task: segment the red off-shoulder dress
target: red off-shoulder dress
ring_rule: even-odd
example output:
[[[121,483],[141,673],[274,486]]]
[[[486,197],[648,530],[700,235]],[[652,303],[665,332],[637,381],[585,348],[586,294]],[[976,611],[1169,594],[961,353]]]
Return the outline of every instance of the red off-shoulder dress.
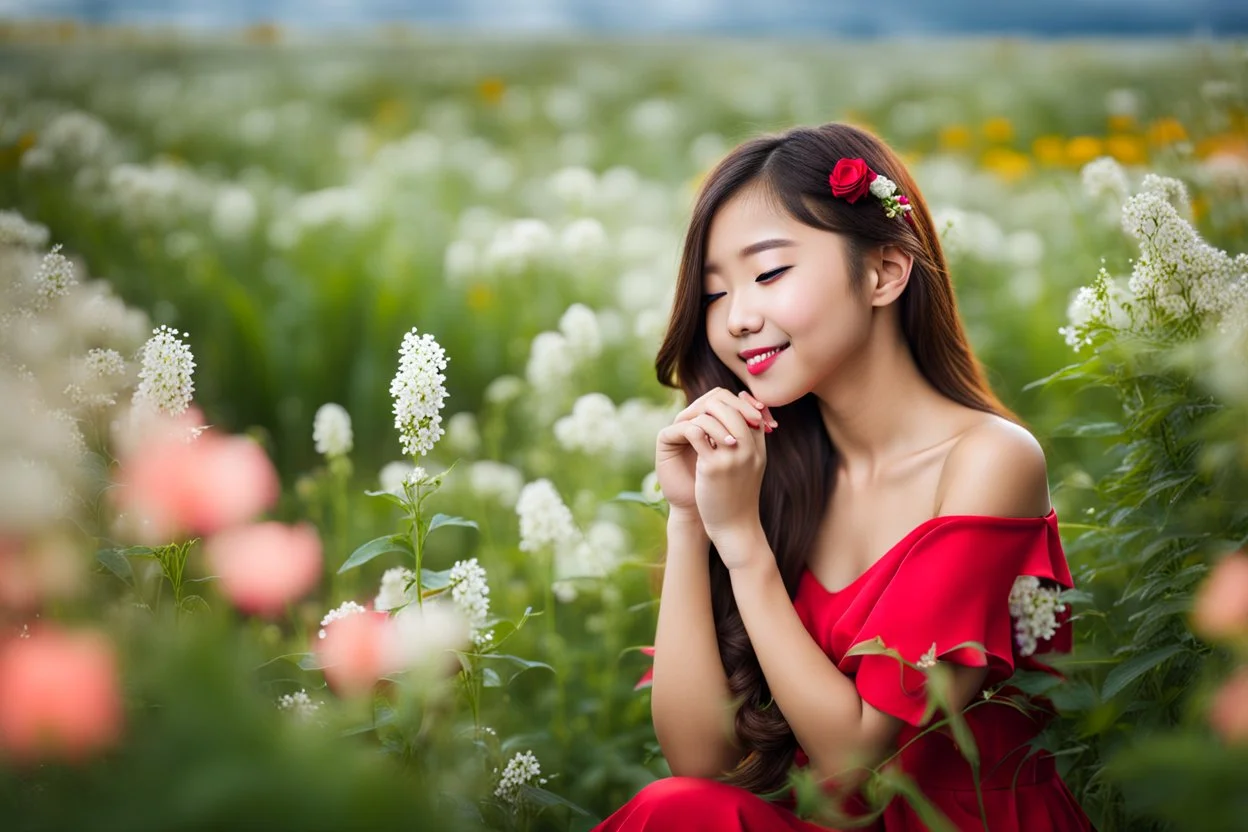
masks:
[[[862,700],[905,721],[895,746],[902,749],[895,762],[957,829],[996,832],[1067,832],[1094,828],[1056,772],[1052,757],[1032,751],[1027,743],[1044,727],[1045,718],[1007,702],[1008,688],[966,710],[965,715],[979,748],[982,818],[970,765],[942,729],[918,737],[925,707],[924,674],[883,655],[845,656],[851,646],[878,638],[914,664],[934,647],[940,661],[988,668],[985,690],[1007,680],[1016,669],[1047,669],[1033,656],[1021,656],[1009,607],[1010,592],[1018,576],[1033,576],[1068,589],[1073,583],[1059,537],[1056,510],[1043,517],[1015,518],[975,515],[945,515],[921,523],[845,589],[830,592],[808,571],[804,573],[793,604],[808,632],[843,673],[854,680]],[[598,826],[595,832],[712,832],[823,832],[824,827],[799,819],[786,804],[769,802],[745,790],[706,778],[670,777],[650,784]],[[906,801],[896,797],[868,830],[911,832],[927,829]],[[1061,615],[1055,636],[1037,642],[1035,653],[1070,651],[1071,637],[1068,615]],[[966,642],[982,644],[987,651],[958,646]],[[805,755],[799,750],[796,763],[805,764]]]

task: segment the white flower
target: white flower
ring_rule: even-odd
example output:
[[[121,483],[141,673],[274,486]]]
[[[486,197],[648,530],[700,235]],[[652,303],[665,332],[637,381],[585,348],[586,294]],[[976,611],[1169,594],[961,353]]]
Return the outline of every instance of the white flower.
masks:
[[[0,210],[0,246],[6,247],[29,249],[42,249],[47,243],[49,239],[49,231],[46,226],[28,221],[18,211]]]
[[[523,475],[520,470],[512,466],[492,460],[480,460],[472,463],[468,472],[469,488],[476,497],[484,501],[496,502],[504,508],[514,508],[524,485]]]
[[[1039,577],[1022,575],[1015,580],[1009,596],[1009,610],[1011,617],[1015,619],[1015,635],[1021,657],[1031,655],[1036,651],[1038,639],[1050,640],[1055,635],[1058,624],[1056,615],[1065,611],[1066,605],[1058,600],[1060,590],[1041,586]]]
[[[453,451],[466,455],[471,455],[476,453],[480,446],[481,439],[475,415],[469,411],[461,411],[451,416],[447,422],[446,431],[446,441]]]
[[[881,175],[877,175],[875,179],[870,182],[869,189],[871,194],[879,199],[883,199],[896,193],[896,184],[891,180]]]
[[[566,340],[566,347],[578,361],[597,357],[601,353],[602,340],[598,318],[591,309],[581,303],[573,303],[562,315],[559,322],[559,330]]]
[[[489,589],[486,579],[486,573],[475,557],[466,561],[457,561],[451,569],[449,583],[452,601],[468,622],[473,643],[479,646],[487,645],[492,638],[492,633],[484,629],[489,615]]]
[[[1129,186],[1125,170],[1114,158],[1109,156],[1096,159],[1084,165],[1081,171],[1081,181],[1084,194],[1091,200],[1096,201],[1111,197],[1122,203],[1128,196]]]
[[[583,261],[597,259],[607,254],[608,238],[605,229],[597,219],[586,217],[581,217],[568,224],[561,232],[559,238],[559,247],[563,254],[578,265]]]
[[[296,716],[302,719],[307,719],[314,715],[319,708],[321,703],[313,701],[309,696],[304,688],[295,693],[282,695],[278,700],[277,706],[280,710],[291,712]]]
[[[567,603],[576,598],[576,588],[571,582],[575,579],[602,579],[611,574],[618,566],[629,545],[627,533],[619,526],[609,521],[598,521],[591,526],[583,538],[568,542],[557,548],[555,559],[555,580],[552,585],[561,601]]]
[[[381,579],[378,593],[374,600],[374,610],[388,611],[400,608],[416,601],[416,588],[414,583],[415,573],[411,570],[404,567],[394,567],[385,571]]]
[[[522,801],[521,787],[528,785],[533,786],[546,784],[546,779],[541,777],[540,763],[530,750],[516,754],[506,765],[494,793],[499,798],[517,808]]]
[[[390,639],[385,648],[386,664],[400,670],[426,664],[444,656],[447,651],[466,649],[470,640],[470,631],[464,615],[454,604],[435,599],[426,601],[422,604],[409,604],[394,614],[391,620]],[[459,661],[453,661],[455,669],[459,668]]]
[[[916,665],[918,668],[923,669],[934,667],[937,663],[936,654],[936,644],[934,641],[930,648],[917,660]]]
[[[317,452],[327,457],[337,457],[349,454],[353,446],[353,438],[351,418],[346,409],[335,403],[326,403],[319,408],[314,416],[313,437]]]
[[[570,451],[582,451],[588,453],[597,453],[622,449],[622,435],[615,405],[605,394],[594,392],[581,396],[574,404],[572,413],[556,421],[553,428],[556,439],[563,448]]]
[[[335,621],[349,616],[368,612],[367,608],[353,601],[346,601],[338,607],[328,612],[323,618],[320,623],[321,628],[318,633],[318,638],[324,639],[326,636],[326,632],[325,628]]]
[[[227,185],[218,191],[213,205],[211,221],[213,229],[217,236],[223,239],[233,241],[241,240],[253,232],[258,216],[258,210],[255,198],[249,190],[239,185]]]
[[[71,287],[77,284],[72,263],[60,253],[61,245],[57,244],[46,254],[33,278],[37,308],[45,310],[54,299],[68,295]]]
[[[517,398],[524,393],[525,388],[524,381],[515,375],[503,375],[492,380],[487,386],[484,393],[484,397],[486,401],[496,405],[505,404]]]
[[[400,431],[404,454],[427,454],[443,434],[440,411],[443,407],[446,394],[443,371],[447,365],[446,353],[428,333],[418,337],[414,327],[404,338],[400,350],[400,367],[390,386],[390,394],[394,400],[395,427]]]
[[[539,391],[548,393],[559,390],[573,373],[577,361],[565,336],[559,332],[541,332],[532,341],[529,358],[526,367],[526,377],[530,384]]]
[[[570,510],[564,503],[553,484],[548,479],[540,479],[524,485],[516,504],[516,511],[519,518],[520,534],[520,550],[534,553],[547,546],[559,547],[577,540],[580,535]]]
[[[665,500],[657,475],[657,471],[652,471],[644,477],[641,486],[641,493],[644,498],[652,503],[659,503]]]
[[[193,371],[196,366],[189,345],[180,340],[176,330],[164,325],[153,331],[153,336],[142,347],[140,356],[141,366],[139,376],[140,382],[133,396],[133,404],[136,410],[155,411],[174,416],[181,415],[189,406],[194,389]],[[189,337],[186,332],[181,337]]]
[[[405,461],[392,461],[383,466],[379,473],[379,481],[381,490],[399,496],[403,496],[405,483],[415,467],[412,463]]]
[[[120,386],[126,371],[126,364],[120,353],[112,349],[92,348],[81,362],[76,362],[71,369],[75,380],[66,386],[64,393],[74,404],[89,408],[99,408],[110,407],[116,403],[116,388]]]

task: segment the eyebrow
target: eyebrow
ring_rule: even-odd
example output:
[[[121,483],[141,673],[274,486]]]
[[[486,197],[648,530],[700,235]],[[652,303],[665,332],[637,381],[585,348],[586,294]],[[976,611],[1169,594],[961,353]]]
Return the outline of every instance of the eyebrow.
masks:
[[[772,249],[797,245],[794,241],[782,238],[769,238],[747,245],[738,254],[738,259],[744,259],[748,257]],[[704,275],[718,272],[718,268],[714,263],[706,262],[704,269]]]

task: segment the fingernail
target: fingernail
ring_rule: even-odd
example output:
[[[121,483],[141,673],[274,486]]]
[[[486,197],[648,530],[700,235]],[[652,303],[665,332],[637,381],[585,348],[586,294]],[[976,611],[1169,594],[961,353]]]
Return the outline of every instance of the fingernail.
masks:
[[[724,443],[729,445],[736,444],[737,441],[735,437],[731,435],[726,435],[724,439]]]
[[[773,429],[778,427],[778,422],[773,419],[771,420],[770,421],[770,425]]]
[[[764,429],[765,433],[771,433],[773,429],[770,425],[764,425]]]

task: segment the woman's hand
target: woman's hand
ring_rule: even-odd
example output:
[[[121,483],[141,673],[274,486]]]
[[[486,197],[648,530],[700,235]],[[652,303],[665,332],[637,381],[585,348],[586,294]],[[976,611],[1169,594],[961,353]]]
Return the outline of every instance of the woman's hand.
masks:
[[[714,388],[693,402],[659,433],[656,451],[656,470],[660,486],[673,511],[699,518],[712,538],[753,518],[757,525],[759,492],[766,459],[764,433],[770,432],[776,424],[768,409],[746,392],[735,395],[722,388]]]

